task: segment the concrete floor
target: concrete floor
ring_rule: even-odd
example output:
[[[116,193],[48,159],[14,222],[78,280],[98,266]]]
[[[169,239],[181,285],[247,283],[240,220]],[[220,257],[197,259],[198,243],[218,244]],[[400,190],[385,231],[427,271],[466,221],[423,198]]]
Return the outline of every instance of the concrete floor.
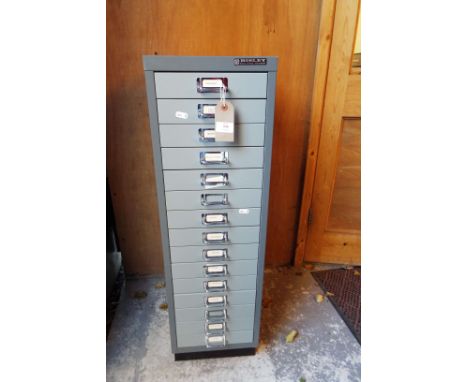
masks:
[[[308,382],[360,381],[360,346],[328,300],[316,304],[314,297],[316,293],[323,293],[309,272],[305,270],[299,276],[294,269],[280,268],[265,270],[265,293],[261,330],[261,342],[255,356],[248,356],[175,362],[170,347],[168,313],[158,308],[165,300],[165,290],[153,287],[162,279],[154,278],[127,281],[107,342],[107,382],[202,381],[282,382],[299,381],[301,377]],[[294,344],[285,343],[285,337],[292,328],[300,332]],[[145,290],[148,294],[146,298],[136,300],[133,296],[137,290]]]

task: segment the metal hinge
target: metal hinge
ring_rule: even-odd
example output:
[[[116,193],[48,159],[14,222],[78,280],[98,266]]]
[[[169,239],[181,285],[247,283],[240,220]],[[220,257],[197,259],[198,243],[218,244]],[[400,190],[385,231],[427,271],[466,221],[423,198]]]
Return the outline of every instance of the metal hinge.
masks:
[[[308,216],[308,221],[307,219],[308,225],[310,225],[312,224],[313,217],[313,214],[311,209],[309,209]]]

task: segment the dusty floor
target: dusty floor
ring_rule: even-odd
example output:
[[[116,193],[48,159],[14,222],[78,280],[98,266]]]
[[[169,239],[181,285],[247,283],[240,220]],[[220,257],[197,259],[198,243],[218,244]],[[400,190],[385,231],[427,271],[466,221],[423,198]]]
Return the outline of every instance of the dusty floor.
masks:
[[[309,272],[305,270],[299,276],[293,268],[266,269],[264,289],[268,292],[265,296],[262,316],[261,343],[255,356],[248,356],[175,362],[170,349],[168,313],[158,308],[165,300],[165,290],[153,287],[161,279],[153,278],[127,281],[107,342],[107,382],[200,381],[240,381],[244,382],[299,381],[301,377],[308,382],[360,381],[360,346],[328,300],[319,304],[315,302],[314,295],[322,292]],[[298,330],[299,335],[294,343],[286,344],[284,338],[292,328]],[[134,299],[134,291],[147,291],[147,298]]]

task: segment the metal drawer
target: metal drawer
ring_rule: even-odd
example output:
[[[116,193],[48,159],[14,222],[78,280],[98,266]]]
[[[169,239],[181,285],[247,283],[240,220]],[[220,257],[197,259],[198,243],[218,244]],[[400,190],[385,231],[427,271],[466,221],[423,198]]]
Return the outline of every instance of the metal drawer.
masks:
[[[236,244],[259,243],[259,226],[255,227],[236,227],[228,228],[224,227],[214,228],[198,228],[176,229],[169,229],[169,238],[170,246],[203,245],[217,245],[231,243]]]
[[[184,278],[199,278],[203,277],[212,278],[216,278],[230,275],[234,276],[241,275],[257,275],[257,260],[240,260],[238,261],[228,261],[208,262],[186,263],[176,263],[172,264],[172,275],[173,279]]]
[[[178,335],[188,335],[192,333],[201,333],[205,334],[207,331],[206,321],[197,321],[193,322],[187,322],[177,323],[176,328]],[[244,319],[228,320],[224,322],[224,331],[229,332],[243,330],[252,330],[253,328],[254,316],[249,319]]]
[[[192,308],[203,307],[208,306],[219,307],[236,305],[255,304],[256,290],[247,290],[245,291],[235,291],[224,293],[209,293],[181,294],[174,295],[175,305],[175,309]],[[218,300],[223,301],[218,304]]]
[[[253,208],[261,206],[261,201],[262,189],[238,189],[236,190],[212,191],[170,191],[165,193],[166,197],[166,207],[168,211],[175,210],[196,210],[201,208],[215,210],[226,208]]]
[[[252,226],[260,225],[260,208],[244,208],[242,209],[226,209],[214,211],[199,210],[179,211],[168,211],[168,228],[193,228],[216,227]]]
[[[256,289],[256,275],[238,276],[229,276],[215,280],[204,278],[178,279],[173,280],[173,284],[174,294],[201,293],[205,293],[210,281],[219,281],[225,286],[218,289],[214,289],[210,292],[221,291],[251,290]]]
[[[264,153],[263,147],[221,147],[217,148],[161,148],[163,169],[190,169],[223,168],[261,168],[263,165],[263,159]]]
[[[258,257],[258,244],[232,244],[234,245],[214,246],[193,246],[171,247],[171,257],[172,263],[190,263],[204,261],[211,261],[215,262],[219,260],[247,260],[251,259],[256,260]]]
[[[176,321],[177,323],[193,321],[203,321],[207,319],[207,314],[208,311],[216,313],[220,313],[219,318],[221,321],[222,317],[221,315],[224,309],[209,309],[207,310],[204,306],[199,308],[192,308],[176,309]],[[226,317],[222,320],[232,320],[239,319],[243,320],[254,316],[255,310],[255,304],[250,304],[248,305],[236,305],[230,306],[225,309],[226,313]],[[209,317],[215,317],[214,313],[213,316],[208,316]]]
[[[235,73],[203,72],[199,73],[193,72],[189,73],[177,72],[173,73],[169,72],[155,72],[156,94],[157,98],[219,98],[220,80],[228,83],[227,86],[226,98],[266,98],[267,73]],[[199,88],[202,92],[198,92],[198,86],[207,85],[203,88]],[[202,81],[202,79],[210,79],[207,81]]]
[[[168,170],[164,171],[164,185],[166,191],[177,190],[215,190],[224,189],[247,188],[262,188],[263,173],[262,169],[229,170],[223,169],[221,170],[189,170],[181,171],[174,170],[170,171]],[[210,176],[214,179],[211,183],[207,182],[204,183],[203,179]],[[213,177],[223,178],[227,181],[216,182]]]
[[[214,142],[210,135],[214,133],[214,126],[184,125],[173,125],[161,124],[159,128],[160,133],[161,147],[198,147],[221,146],[263,146],[264,142],[264,124],[236,124],[235,129],[235,141],[231,143],[229,142]]]
[[[220,342],[218,343],[210,342],[209,346],[207,346],[207,341],[210,341],[206,337],[205,333],[191,333],[181,334],[177,333],[177,347],[205,346],[208,348],[222,348],[229,344],[248,344],[252,343],[253,339],[253,330],[248,330],[246,331],[238,331],[226,332],[225,334],[221,334]],[[217,334],[212,336],[218,339]]]
[[[217,100],[176,99],[158,99],[157,103],[159,123],[172,123],[176,124],[187,123],[214,124],[214,114],[204,117],[198,113],[203,112],[204,106],[216,106]],[[236,123],[265,123],[265,112],[266,100],[260,99],[240,99],[231,101],[235,108],[235,113]]]

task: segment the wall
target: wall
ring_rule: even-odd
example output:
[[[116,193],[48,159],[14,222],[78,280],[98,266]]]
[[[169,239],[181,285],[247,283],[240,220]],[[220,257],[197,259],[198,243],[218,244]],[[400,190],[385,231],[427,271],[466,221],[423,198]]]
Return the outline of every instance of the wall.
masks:
[[[124,265],[128,274],[154,274],[162,271],[162,259],[150,135],[145,96],[142,54],[174,55],[275,55],[279,57],[268,235],[267,248],[267,264],[280,265],[290,263],[294,252],[310,114],[311,96],[317,41],[320,1],[308,0],[256,0],[181,0],[175,1],[165,0],[113,1],[107,0],[107,168]]]

